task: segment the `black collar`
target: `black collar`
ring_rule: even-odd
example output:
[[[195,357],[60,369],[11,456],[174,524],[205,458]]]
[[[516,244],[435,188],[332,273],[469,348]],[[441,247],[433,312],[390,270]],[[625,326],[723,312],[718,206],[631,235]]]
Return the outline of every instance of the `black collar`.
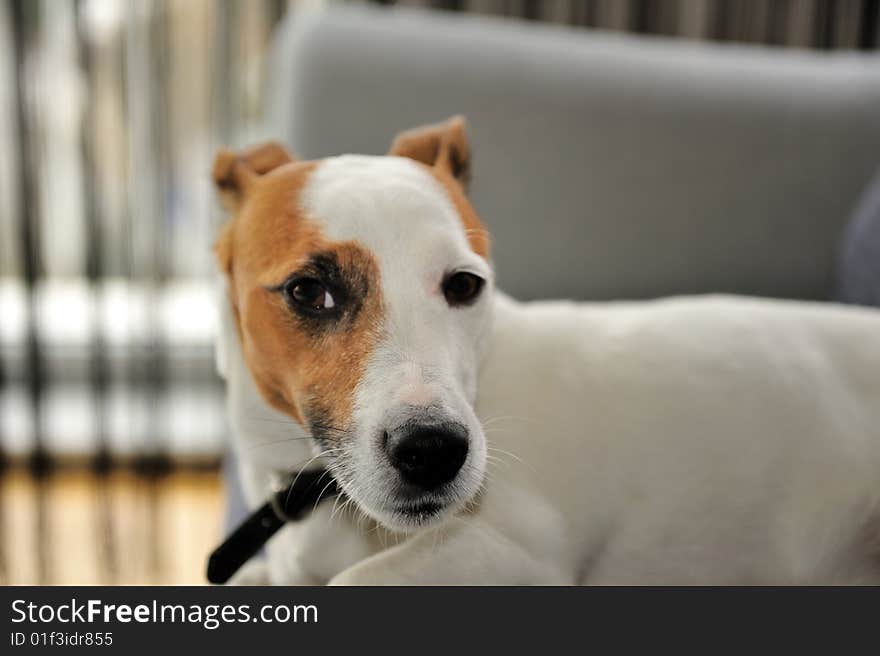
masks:
[[[225,584],[246,562],[256,554],[277,531],[288,521],[298,521],[314,510],[322,500],[336,496],[338,492],[335,481],[325,469],[302,470],[293,475],[279,491],[271,495],[267,501],[250,515],[209,557],[207,569],[207,580],[214,584]]]

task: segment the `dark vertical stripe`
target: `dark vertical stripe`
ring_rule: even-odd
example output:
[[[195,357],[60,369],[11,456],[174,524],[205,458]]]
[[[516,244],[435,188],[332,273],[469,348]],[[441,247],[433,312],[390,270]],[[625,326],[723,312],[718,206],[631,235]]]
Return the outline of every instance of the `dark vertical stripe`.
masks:
[[[540,18],[539,9],[539,2],[536,0],[523,0],[522,11],[523,16],[522,17],[528,20],[537,20]]]
[[[770,3],[768,16],[767,37],[767,43],[775,45],[781,45],[785,43],[786,39],[786,25],[790,8],[790,2],[787,0],[776,0]]]
[[[568,5],[567,18],[566,23],[572,25],[583,25],[587,24],[586,9],[587,7],[585,2],[569,2]]]
[[[630,27],[631,31],[638,33],[648,33],[650,29],[648,7],[647,0],[631,0]]]
[[[462,11],[464,8],[463,0],[431,0],[425,4],[431,8],[450,11]],[[379,4],[390,5],[395,4],[395,0],[385,0]]]
[[[821,49],[830,49],[833,44],[833,39],[835,24],[836,12],[835,14],[833,3],[828,0],[818,0],[815,6],[815,14],[813,24],[813,36],[812,38],[814,46]]]
[[[864,0],[862,10],[859,33],[858,44],[859,49],[869,50],[877,48],[877,37],[878,23],[880,23],[880,0]]]
[[[730,6],[726,3],[720,3],[716,5],[716,10],[714,13],[710,31],[710,38],[719,41],[724,41],[729,38],[730,24]]]
[[[35,130],[25,69],[27,57],[33,35],[39,27],[38,4],[24,0],[13,0],[11,4],[16,100],[16,125],[18,134],[19,204],[19,237],[22,256],[22,276],[27,296],[27,329],[25,349],[26,386],[31,410],[34,442],[30,465],[37,482],[36,513],[39,577],[41,582],[50,580],[47,552],[48,538],[46,504],[46,480],[50,463],[44,444],[42,415],[45,384],[45,366],[40,346],[36,294],[36,286],[43,274],[39,228],[38,191],[36,186],[37,164],[35,160]]]
[[[599,23],[600,19],[597,2],[594,0],[583,0],[583,2],[574,4],[583,4],[583,18],[582,23],[589,27],[600,27]]]

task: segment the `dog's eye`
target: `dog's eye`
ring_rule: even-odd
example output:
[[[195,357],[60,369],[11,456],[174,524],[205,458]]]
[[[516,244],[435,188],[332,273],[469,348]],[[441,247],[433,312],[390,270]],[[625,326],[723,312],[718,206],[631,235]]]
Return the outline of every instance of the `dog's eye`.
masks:
[[[443,289],[444,295],[449,305],[454,306],[467,305],[475,301],[482,289],[484,283],[483,279],[471,273],[465,272],[458,272],[447,277],[443,284]]]
[[[308,278],[310,279],[301,279],[293,281],[285,287],[284,292],[289,302],[295,305],[312,311],[319,310],[330,309],[335,306],[335,301],[329,291],[317,280]]]

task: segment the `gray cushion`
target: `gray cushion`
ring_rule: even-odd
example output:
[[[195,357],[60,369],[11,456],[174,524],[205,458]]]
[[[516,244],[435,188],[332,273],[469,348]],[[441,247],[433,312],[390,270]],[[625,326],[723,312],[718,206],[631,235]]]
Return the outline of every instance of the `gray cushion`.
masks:
[[[396,131],[463,112],[469,118],[474,152],[473,201],[495,236],[495,258],[502,286],[519,297],[564,296],[583,298],[643,297],[684,292],[722,291],[826,299],[834,286],[835,252],[846,215],[877,164],[880,147],[880,59],[877,55],[815,53],[744,46],[724,46],[577,30],[480,17],[404,10],[338,8],[313,15],[293,13],[280,31],[270,78],[276,121],[267,131],[283,137],[306,158],[349,152],[383,153]]]

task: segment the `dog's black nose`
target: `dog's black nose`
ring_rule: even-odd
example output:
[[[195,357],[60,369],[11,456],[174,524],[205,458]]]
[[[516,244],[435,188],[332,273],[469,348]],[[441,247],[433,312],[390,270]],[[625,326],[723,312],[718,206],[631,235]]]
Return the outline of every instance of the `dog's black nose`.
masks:
[[[391,434],[386,444],[386,451],[390,461],[406,481],[424,490],[431,490],[453,479],[465,461],[468,451],[467,432],[463,426],[455,424],[445,424],[430,426],[417,426]]]

